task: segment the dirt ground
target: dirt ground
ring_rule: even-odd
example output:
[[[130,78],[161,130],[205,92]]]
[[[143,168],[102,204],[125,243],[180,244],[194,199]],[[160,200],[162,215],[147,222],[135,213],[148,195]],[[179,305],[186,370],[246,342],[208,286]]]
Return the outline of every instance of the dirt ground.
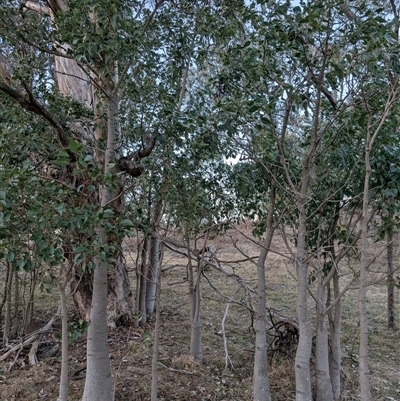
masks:
[[[229,277],[211,268],[205,272],[209,281],[218,291],[212,288],[206,278],[202,277],[202,317],[204,361],[198,365],[188,357],[190,328],[188,284],[186,280],[186,258],[166,250],[164,256],[162,282],[161,332],[158,369],[159,400],[171,401],[202,400],[222,401],[251,400],[254,344],[251,315],[245,306],[249,301],[245,289],[251,292],[255,287],[256,268],[243,256],[257,257],[259,249],[251,237],[249,227],[243,226],[247,239],[233,229],[223,236],[209,241],[215,248],[222,265],[233,275]],[[118,328],[109,332],[109,342],[116,401],[150,400],[151,366],[154,323],[152,319],[144,328]],[[385,307],[386,303],[384,283],[370,287],[368,295],[369,303],[371,381],[374,401],[400,400],[400,331],[388,332],[386,326]],[[60,355],[43,359],[34,367],[29,367],[25,350],[8,372],[15,355],[6,360],[0,367],[0,401],[22,400],[57,400],[60,368]],[[268,262],[267,281],[267,302],[269,307],[290,318],[295,318],[295,279],[290,254],[280,236],[276,236]],[[343,302],[343,401],[357,400],[358,349],[357,336],[358,324],[357,291],[347,293]],[[287,401],[295,399],[295,381],[292,355],[276,354],[270,360],[270,381],[274,401]],[[86,350],[85,338],[82,337],[70,345],[70,371],[69,400],[74,401],[80,400],[83,391]],[[56,307],[52,308],[38,306],[37,314],[50,318]],[[230,304],[223,330],[221,323],[229,303],[228,298],[234,299],[238,304]],[[230,364],[225,353],[223,331],[226,337],[226,342]],[[59,341],[53,336],[46,340],[50,344]],[[135,288],[135,275],[132,271],[132,288]],[[128,260],[132,263],[136,256],[131,254]],[[312,297],[309,309],[314,312]],[[400,318],[399,303],[396,318]],[[236,279],[235,274],[241,277],[242,281]],[[236,247],[240,247],[243,253],[239,252]]]

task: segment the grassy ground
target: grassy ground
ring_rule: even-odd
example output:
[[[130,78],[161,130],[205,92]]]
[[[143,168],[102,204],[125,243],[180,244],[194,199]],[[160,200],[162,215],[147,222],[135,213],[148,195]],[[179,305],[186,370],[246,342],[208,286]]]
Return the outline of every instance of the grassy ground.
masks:
[[[163,274],[162,281],[161,334],[158,370],[159,374],[159,400],[171,401],[198,400],[229,401],[251,399],[252,387],[253,351],[254,335],[248,310],[243,306],[231,304],[225,322],[225,330],[228,352],[232,364],[227,367],[221,323],[227,306],[227,300],[210,287],[204,277],[202,283],[202,313],[204,360],[199,366],[188,357],[190,327],[188,287],[186,280],[185,259],[167,251],[164,258],[164,268],[176,266]],[[116,401],[149,400],[151,376],[150,372],[154,322],[150,321],[143,329],[127,328],[111,330],[109,334],[110,351],[115,387]],[[371,382],[374,401],[400,400],[400,331],[389,332],[386,328],[386,287],[382,284],[369,287],[368,299]],[[60,355],[40,361],[36,367],[27,367],[26,358],[20,358],[11,371],[7,371],[13,358],[0,365],[0,401],[23,400],[53,400],[57,399],[60,362]],[[274,241],[273,250],[268,262],[267,283],[268,306],[291,318],[295,318],[295,287],[294,270],[283,242],[278,236]],[[343,302],[343,401],[357,400],[358,362],[358,319],[357,290],[347,292]],[[287,401],[295,399],[295,386],[293,360],[277,354],[270,364],[270,379],[274,401]],[[85,365],[85,339],[82,338],[70,346],[70,401],[80,400],[83,388],[84,380],[79,370]],[[256,256],[259,250],[250,240],[242,237],[236,232],[232,231],[223,237],[212,241],[217,250],[220,259],[227,261],[244,259],[233,246],[232,238],[250,256]],[[227,278],[211,268],[207,274],[212,283],[225,295],[245,304],[248,300],[244,290],[236,280]],[[248,261],[234,264],[234,272],[244,278],[250,289],[255,287],[255,266]],[[42,294],[37,314],[45,318],[55,312],[55,297],[46,298]],[[399,303],[397,303],[396,318],[400,319]],[[314,313],[313,301],[310,300],[310,311]],[[377,261],[376,269],[382,268]]]

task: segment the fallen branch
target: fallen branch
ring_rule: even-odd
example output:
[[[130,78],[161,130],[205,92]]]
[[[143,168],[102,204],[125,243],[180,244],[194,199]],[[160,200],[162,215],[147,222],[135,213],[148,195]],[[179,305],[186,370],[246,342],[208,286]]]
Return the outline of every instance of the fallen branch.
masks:
[[[8,358],[13,352],[22,350],[25,347],[33,343],[37,340],[44,334],[50,332],[53,324],[56,319],[57,319],[58,315],[58,312],[56,315],[52,317],[48,323],[43,327],[31,333],[23,339],[20,343],[15,345],[2,355],[0,357],[0,362],[2,362]]]

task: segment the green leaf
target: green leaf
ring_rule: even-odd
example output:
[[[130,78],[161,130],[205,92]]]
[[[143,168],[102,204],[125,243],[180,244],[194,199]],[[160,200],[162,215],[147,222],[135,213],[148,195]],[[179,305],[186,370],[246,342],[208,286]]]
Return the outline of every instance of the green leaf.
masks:
[[[70,161],[68,153],[63,149],[61,150],[60,150],[55,161],[55,163],[61,166],[69,165],[70,163]]]
[[[76,153],[81,149],[81,145],[76,141],[73,139],[71,139],[69,143],[69,150],[70,148],[71,152]]]
[[[114,211],[112,209],[105,209],[103,212],[103,218],[107,219],[115,215]]]
[[[121,225],[127,227],[133,227],[134,225],[134,223],[129,219],[125,219],[121,221]]]

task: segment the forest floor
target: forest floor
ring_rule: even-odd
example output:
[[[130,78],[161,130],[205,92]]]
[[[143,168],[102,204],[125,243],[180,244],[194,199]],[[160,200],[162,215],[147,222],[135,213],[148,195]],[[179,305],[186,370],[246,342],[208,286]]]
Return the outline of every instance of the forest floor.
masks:
[[[186,278],[186,258],[167,250],[164,256],[163,264],[161,305],[161,329],[158,370],[159,400],[174,401],[198,400],[227,401],[251,400],[254,347],[254,333],[250,314],[246,307],[231,303],[227,312],[228,297],[246,306],[248,300],[242,284],[233,276],[229,277],[211,268],[205,273],[217,291],[211,287],[206,278],[202,277],[202,319],[204,360],[198,365],[188,356],[190,329],[188,284]],[[109,341],[115,391],[115,401],[150,400],[151,366],[154,320],[140,328],[119,328],[109,331]],[[386,286],[383,282],[369,287],[368,292],[369,343],[370,355],[371,386],[374,401],[400,401],[400,331],[388,331],[386,321]],[[23,400],[57,400],[61,358],[59,354],[42,360],[34,367],[29,367],[21,352],[19,359],[8,372],[8,368],[14,361],[12,356],[0,366],[0,401]],[[295,319],[296,284],[294,268],[283,240],[278,234],[274,240],[271,254],[267,262],[267,306],[283,316]],[[357,289],[347,292],[343,299],[342,342],[343,370],[343,401],[358,400],[358,312]],[[234,247],[235,242],[247,256],[258,256],[259,248],[252,240],[249,228],[244,227],[248,238],[242,236],[234,230],[209,242],[216,248],[218,257],[227,270],[240,276],[251,291],[256,286],[256,267],[250,262],[225,263],[234,260],[243,260],[244,256]],[[270,360],[270,379],[273,401],[289,401],[295,399],[294,354],[277,352]],[[85,338],[81,337],[70,345],[70,370],[69,401],[79,401],[83,392],[86,349]],[[40,294],[36,307],[36,315],[40,315],[43,321],[52,316],[56,309],[54,296]],[[396,302],[396,320],[400,322],[400,302]],[[314,315],[315,306],[310,296],[310,312]],[[226,360],[227,356],[224,347],[224,334],[230,362]],[[135,255],[126,255],[132,266]],[[132,272],[132,288],[135,288],[135,274]],[[384,269],[383,261],[379,262],[383,266],[376,266],[376,270]],[[221,324],[225,315],[224,330]]]

